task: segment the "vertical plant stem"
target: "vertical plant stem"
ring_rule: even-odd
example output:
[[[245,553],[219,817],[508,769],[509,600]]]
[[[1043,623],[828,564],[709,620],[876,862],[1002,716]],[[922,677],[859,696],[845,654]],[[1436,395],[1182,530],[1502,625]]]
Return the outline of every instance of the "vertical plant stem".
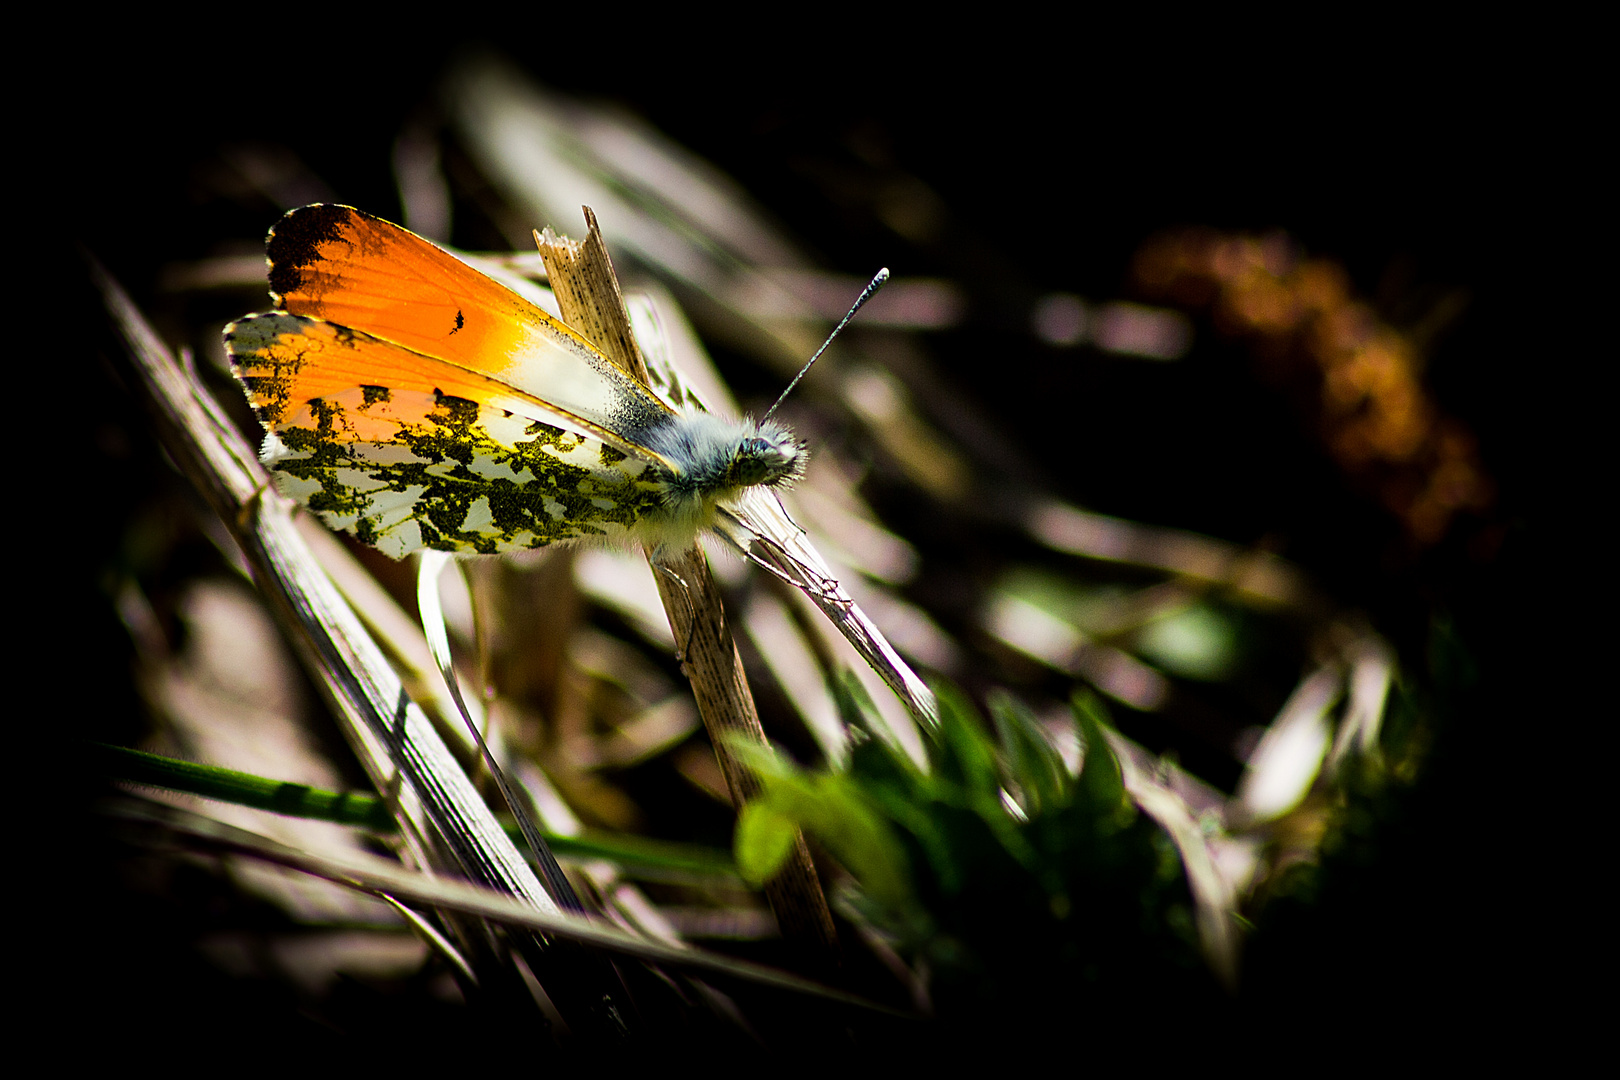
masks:
[[[684,647],[684,666],[735,806],[739,808],[759,792],[758,780],[729,751],[727,738],[738,733],[763,746],[766,740],[717,587],[701,547],[649,558],[676,642]],[[592,210],[584,209],[590,232],[582,243],[538,232],[535,237],[566,324],[594,343],[608,357],[646,385],[646,367],[634,339],[620,289]],[[785,939],[795,945],[813,968],[824,970],[837,966],[838,946],[829,908],[802,832],[785,867],[764,889]]]

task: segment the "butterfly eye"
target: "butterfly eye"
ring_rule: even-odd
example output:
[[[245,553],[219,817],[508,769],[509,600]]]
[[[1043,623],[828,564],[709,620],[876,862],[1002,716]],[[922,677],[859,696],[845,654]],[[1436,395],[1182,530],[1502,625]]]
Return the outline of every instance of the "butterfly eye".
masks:
[[[751,486],[767,482],[773,471],[772,448],[765,440],[757,437],[752,437],[742,440],[733,459],[730,480],[741,486]]]
[[[730,470],[729,481],[740,486],[764,485],[776,484],[795,476],[802,468],[800,447],[793,438],[776,439],[767,435],[745,438],[740,442]]]

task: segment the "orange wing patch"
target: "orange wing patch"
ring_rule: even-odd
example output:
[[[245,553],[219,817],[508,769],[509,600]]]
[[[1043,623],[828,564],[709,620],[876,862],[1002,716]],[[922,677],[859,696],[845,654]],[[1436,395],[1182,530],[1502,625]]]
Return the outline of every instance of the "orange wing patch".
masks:
[[[320,204],[289,213],[273,230],[269,244],[270,284],[277,307],[294,314],[323,319],[347,326],[362,326],[375,335],[417,351],[499,375],[533,339],[577,336],[528,302],[442,250],[407,231],[344,206]]]
[[[669,409],[575,333],[524,298],[413,233],[344,205],[316,204],[290,212],[272,231],[269,242],[270,286],[278,309],[365,330],[377,337],[473,371],[479,371],[598,425],[628,435],[670,414]]]
[[[290,426],[311,426],[311,404],[356,388],[383,385],[398,391],[420,391],[476,401],[541,422],[556,423],[561,417],[491,376],[462,369],[361,332],[330,322],[275,313],[242,318],[227,329],[226,343],[251,404],[266,427],[275,431]]]

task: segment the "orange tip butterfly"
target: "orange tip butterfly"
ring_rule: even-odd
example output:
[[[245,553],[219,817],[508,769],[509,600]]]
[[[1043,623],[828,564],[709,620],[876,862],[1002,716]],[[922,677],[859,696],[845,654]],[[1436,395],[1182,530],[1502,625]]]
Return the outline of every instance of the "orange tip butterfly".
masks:
[[[672,407],[563,323],[461,260],[407,230],[347,206],[319,204],[293,210],[270,232],[268,254],[274,311],[244,317],[226,327],[225,342],[234,370],[267,434],[261,455],[279,490],[313,510],[326,523],[398,559],[417,549],[489,554],[559,544],[689,546],[750,489],[788,486],[804,474],[807,447],[768,412],[760,421],[722,419],[694,407]],[[888,277],[885,270],[874,279],[839,328]]]

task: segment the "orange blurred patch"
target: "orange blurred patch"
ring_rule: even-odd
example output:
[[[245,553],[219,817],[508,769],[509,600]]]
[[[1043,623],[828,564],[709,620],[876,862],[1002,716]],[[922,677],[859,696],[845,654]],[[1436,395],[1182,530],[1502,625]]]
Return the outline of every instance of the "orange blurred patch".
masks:
[[[1219,331],[1244,340],[1269,376],[1311,388],[1311,411],[1332,456],[1358,484],[1373,491],[1386,508],[1401,518],[1409,536],[1421,547],[1440,542],[1459,513],[1484,511],[1496,496],[1467,428],[1443,415],[1421,382],[1421,358],[1412,339],[1353,297],[1345,269],[1327,260],[1302,258],[1286,237],[1228,235],[1209,230],[1189,230],[1152,239],[1136,253],[1135,279],[1147,295],[1192,309],[1208,308]]]

